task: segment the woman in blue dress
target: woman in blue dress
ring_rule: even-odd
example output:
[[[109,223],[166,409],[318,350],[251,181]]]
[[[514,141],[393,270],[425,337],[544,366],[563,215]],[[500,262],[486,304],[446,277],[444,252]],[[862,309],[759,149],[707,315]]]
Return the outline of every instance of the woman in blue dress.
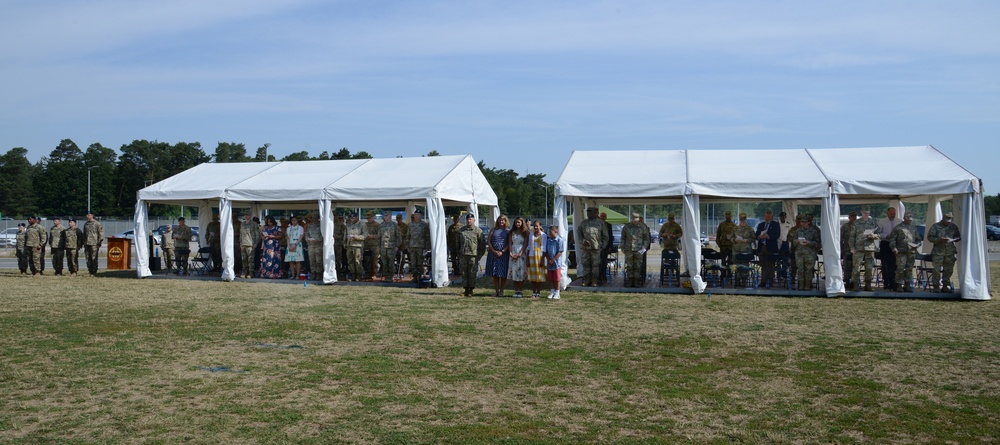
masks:
[[[260,276],[263,278],[281,278],[281,268],[280,241],[282,237],[282,233],[276,221],[272,216],[268,215],[265,219],[266,224],[261,230],[262,247]]]
[[[503,295],[508,273],[509,249],[509,231],[508,227],[509,223],[507,216],[501,215],[497,220],[495,226],[489,233],[487,237],[488,245],[488,251],[486,267],[486,271],[487,275],[492,276],[495,290],[495,296],[499,297]]]

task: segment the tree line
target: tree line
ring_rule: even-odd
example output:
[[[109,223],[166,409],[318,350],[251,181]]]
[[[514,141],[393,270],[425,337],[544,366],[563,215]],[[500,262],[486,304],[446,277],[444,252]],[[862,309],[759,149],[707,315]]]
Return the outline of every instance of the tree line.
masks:
[[[366,151],[351,152],[347,147],[336,151],[324,151],[313,157],[307,150],[291,153],[279,159],[268,153],[271,144],[264,144],[249,155],[245,143],[219,142],[211,155],[206,153],[199,142],[178,142],[174,144],[159,141],[135,140],[117,150],[95,143],[82,150],[72,139],[63,139],[50,154],[31,164],[27,157],[28,151],[22,147],[12,148],[0,157],[0,213],[5,217],[25,218],[30,215],[51,216],[83,216],[88,209],[88,176],[90,192],[89,210],[100,216],[127,218],[133,217],[138,190],[206,162],[224,163],[243,162],[367,159],[374,157]],[[554,189],[545,180],[545,174],[529,174],[522,176],[513,170],[488,168],[481,160],[479,166],[498,196],[502,211],[515,215],[541,216],[545,214],[547,202],[552,203]],[[181,210],[176,206],[154,205],[150,207],[150,216],[175,217]],[[440,156],[436,150],[425,156]]]

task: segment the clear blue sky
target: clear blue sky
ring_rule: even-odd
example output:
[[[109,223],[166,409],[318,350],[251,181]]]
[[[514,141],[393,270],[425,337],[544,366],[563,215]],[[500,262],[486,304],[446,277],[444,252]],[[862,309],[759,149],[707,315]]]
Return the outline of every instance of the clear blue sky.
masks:
[[[245,142],[250,153],[266,142],[277,157],[298,151],[364,150],[376,157],[419,156],[435,149],[443,154],[469,153],[489,166],[544,174],[555,182],[572,150],[813,148],[933,145],[983,179],[989,194],[1000,193],[1000,1],[542,1],[311,1],[307,0],[39,1],[0,1],[0,120],[0,152],[23,145],[35,162],[67,137],[83,148],[96,141],[115,149],[135,139],[200,142],[209,155],[219,141]]]

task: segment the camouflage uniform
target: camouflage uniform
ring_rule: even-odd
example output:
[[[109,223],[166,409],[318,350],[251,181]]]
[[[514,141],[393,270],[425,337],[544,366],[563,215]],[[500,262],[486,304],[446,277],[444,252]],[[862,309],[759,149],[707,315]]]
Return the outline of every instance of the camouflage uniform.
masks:
[[[370,279],[374,279],[379,260],[379,249],[377,236],[379,231],[380,223],[373,220],[364,222],[366,230],[366,238],[363,244],[363,258],[365,262],[364,267],[368,275],[366,277]]]
[[[854,284],[854,290],[858,290],[861,283],[860,278],[860,272],[863,266],[865,270],[864,275],[864,291],[872,291],[871,284],[874,271],[874,256],[879,243],[879,239],[876,233],[878,229],[877,221],[873,218],[866,219],[861,218],[855,221],[855,234],[853,250],[857,252],[854,256],[853,261],[852,281]],[[866,231],[870,231],[874,234],[872,238],[864,234]]]
[[[92,275],[96,275],[99,265],[99,252],[104,239],[103,227],[97,220],[89,221],[85,223],[83,231],[85,235],[85,250],[87,261],[88,272]]]
[[[316,217],[310,217],[306,227],[304,236],[306,243],[306,247],[308,250],[309,272],[314,280],[322,280],[324,268],[324,240],[320,220]]]
[[[34,219],[26,231],[26,249],[28,263],[33,276],[41,273],[40,267],[41,255],[42,238],[45,232]]]
[[[683,233],[682,227],[672,219],[671,219],[661,227],[659,233],[660,239],[662,242],[664,251],[679,251],[679,241]]]
[[[624,254],[626,266],[626,278],[625,287],[640,287],[646,272],[643,268],[643,255],[650,240],[649,231],[645,224],[633,222],[624,226],[622,230],[620,247]]]
[[[415,281],[427,271],[424,262],[424,252],[430,249],[430,232],[429,225],[425,220],[417,221],[415,220],[410,223],[408,230],[407,243],[410,254],[411,271]]]
[[[458,231],[457,242],[458,253],[460,256],[460,265],[465,296],[472,296],[472,292],[475,287],[479,262],[486,251],[486,244],[482,230],[476,225],[465,225]]]
[[[722,255],[722,265],[727,268],[732,263],[736,224],[732,220],[731,212],[725,212],[726,220],[720,223],[717,228],[716,241]]]
[[[78,273],[78,258],[79,250],[83,245],[85,237],[82,230],[77,227],[73,227],[76,221],[72,221],[69,227],[62,231],[60,240],[58,244],[64,251],[68,270],[73,277]]]
[[[931,253],[933,264],[932,285],[935,292],[939,292],[939,282],[943,286],[943,290],[949,292],[954,290],[950,280],[954,270],[954,265],[956,261],[957,249],[954,242],[949,240],[956,240],[960,239],[960,235],[957,225],[950,222],[946,225],[942,222],[938,222],[931,226],[928,233],[927,238],[933,245]]]
[[[799,290],[813,290],[812,281],[815,271],[815,267],[818,256],[818,252],[821,246],[821,235],[819,229],[811,224],[812,219],[809,215],[803,219],[810,224],[806,227],[800,227],[796,235],[795,243],[799,244],[796,250],[797,281]]]
[[[345,241],[346,227],[342,216],[335,217],[334,232],[334,238],[333,240],[335,252],[336,270],[339,280],[346,278],[348,272],[347,265],[347,253]]]
[[[453,272],[456,275],[460,273],[459,259],[460,257],[457,251],[458,238],[458,231],[463,227],[458,221],[457,218],[454,223],[447,228],[447,246],[449,254]]]
[[[211,255],[214,272],[220,272],[222,264],[221,251],[221,226],[217,215],[213,217],[213,221],[208,224],[205,235],[209,246],[211,247]]]
[[[18,261],[18,268],[22,274],[26,274],[28,269],[28,255],[26,245],[26,230],[24,226],[20,226],[19,231],[16,235],[16,253]]]
[[[853,256],[851,251],[856,237],[856,224],[850,221],[841,226],[840,231],[840,241],[842,265],[842,271],[845,276],[845,280],[848,288],[853,288],[854,283],[853,278]]]
[[[64,255],[65,251],[63,246],[59,245],[63,231],[67,228],[63,226],[60,224],[54,224],[49,233],[51,260],[55,275],[62,275]]]
[[[584,280],[584,286],[592,286],[597,284],[600,272],[600,268],[602,261],[602,253],[604,249],[610,242],[605,223],[595,216],[580,223],[576,230],[577,234],[575,238],[581,251]]]
[[[897,267],[895,275],[897,286],[902,285],[902,290],[906,292],[912,292],[913,269],[915,261],[915,256],[918,252],[917,248],[910,245],[922,242],[915,226],[911,221],[904,218],[902,223],[896,226],[886,239],[896,256],[896,265]]]
[[[399,230],[399,226],[394,222],[389,220],[379,224],[378,241],[380,252],[382,277],[385,282],[392,282],[396,269],[395,265],[396,253],[402,243],[402,239]]]
[[[190,243],[193,237],[193,231],[190,226],[185,225],[179,226],[177,230],[173,232],[173,237],[175,241],[175,245],[177,268],[176,274],[188,274],[188,270],[190,250]]]
[[[802,219],[802,215],[796,215],[795,221],[796,221],[792,228],[790,228],[786,237],[785,241],[789,243],[789,271],[788,269],[789,277],[789,281],[793,280],[797,275],[796,255],[797,247],[797,235]],[[791,282],[789,282],[789,289],[791,286]]]
[[[172,225],[168,224],[166,230],[161,234],[160,247],[161,247],[164,260],[164,268],[166,269],[166,273],[170,273],[174,268],[173,262],[175,251],[175,241],[173,238],[174,233],[172,229]]]
[[[753,254],[753,244],[756,237],[754,229],[748,225],[744,225],[741,220],[741,224],[736,227],[734,231],[734,236],[733,247],[734,253],[743,254]],[[743,239],[741,240],[736,238],[738,237]]]
[[[244,277],[248,278],[254,275],[255,253],[257,244],[261,242],[261,230],[260,225],[252,220],[242,222],[239,240],[239,245],[241,261],[244,270],[242,270]]]
[[[364,268],[362,264],[365,239],[369,236],[365,223],[357,222],[346,225],[344,233],[345,238],[344,243],[346,247],[349,272],[353,281],[358,281],[364,278]]]

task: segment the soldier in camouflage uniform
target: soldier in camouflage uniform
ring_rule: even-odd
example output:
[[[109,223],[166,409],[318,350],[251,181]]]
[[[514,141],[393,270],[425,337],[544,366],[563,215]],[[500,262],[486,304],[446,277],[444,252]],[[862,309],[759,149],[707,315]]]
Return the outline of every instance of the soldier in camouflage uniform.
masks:
[[[716,236],[716,243],[719,247],[722,258],[722,264],[726,269],[723,274],[728,274],[728,269],[733,260],[733,249],[734,245],[736,224],[732,221],[732,215],[731,211],[725,211],[725,220],[718,225]]]
[[[648,228],[640,221],[638,213],[632,213],[632,219],[631,223],[624,226],[622,230],[620,247],[625,257],[626,269],[626,274],[625,287],[641,287],[645,272],[643,265],[643,254],[647,251],[646,247],[650,242]]]
[[[78,271],[78,259],[79,249],[83,246],[85,239],[83,231],[77,227],[77,222],[75,218],[69,218],[67,228],[61,232],[61,237],[58,244],[64,251],[68,269],[71,276],[76,276]]]
[[[659,235],[664,251],[679,251],[679,241],[683,233],[682,227],[675,221],[675,215],[671,212],[668,216],[668,221],[660,228]]]
[[[173,232],[173,237],[175,245],[177,267],[175,273],[179,275],[183,274],[188,276],[188,270],[190,251],[190,243],[193,237],[193,231],[190,226],[186,226],[186,221],[184,217],[178,217],[179,228]]]
[[[87,262],[88,272],[92,275],[96,275],[99,267],[99,252],[104,240],[103,226],[99,222],[95,220],[92,212],[88,211],[87,216],[88,221],[84,224],[85,246],[85,251]]]
[[[954,288],[950,280],[954,270],[954,265],[956,261],[957,249],[955,245],[961,238],[957,225],[952,222],[954,214],[947,212],[941,221],[932,225],[928,232],[927,238],[933,245],[931,253],[933,265],[932,284],[933,292],[953,292]],[[942,287],[938,289],[941,282]]]
[[[308,252],[309,268],[309,272],[314,280],[322,280],[324,269],[324,238],[322,232],[321,222],[317,213],[311,213],[306,216],[306,227],[304,236]]]
[[[368,274],[364,277],[370,280],[374,280],[376,273],[379,259],[378,256],[378,233],[380,224],[374,218],[374,213],[370,211],[365,214],[367,220],[364,224],[366,231],[366,238],[363,244],[363,257],[365,272]]]
[[[352,213],[348,224],[346,225],[344,233],[344,244],[347,250],[347,257],[351,281],[360,281],[365,278],[364,269],[362,264],[364,252],[363,253],[365,240],[368,238],[368,232],[365,224],[361,223],[358,219],[357,213]]]
[[[218,215],[213,215],[213,221],[208,224],[205,235],[207,243],[211,248],[211,257],[213,265],[213,272],[221,272],[222,261],[221,256],[221,227]]]
[[[37,276],[40,272],[40,258],[41,242],[40,233],[44,234],[44,230],[39,230],[38,227],[40,227],[35,217],[28,217],[28,226],[26,230],[25,240],[25,250],[27,254],[27,261],[30,269],[33,276]]]
[[[53,220],[53,226],[50,230],[49,234],[51,257],[52,264],[55,275],[63,275],[63,263],[65,250],[63,246],[59,245],[61,239],[62,233],[66,228],[61,223],[61,219],[56,216]]]
[[[913,277],[913,270],[915,259],[921,240],[917,230],[916,226],[912,224],[912,216],[911,212],[906,212],[900,224],[896,226],[888,237],[887,240],[892,251],[896,256],[896,276],[897,290],[901,284],[903,292],[913,292],[911,284]]]
[[[427,271],[424,262],[424,252],[430,250],[430,233],[429,224],[422,220],[422,215],[419,210],[413,215],[413,219],[409,226],[407,240],[408,249],[410,253],[411,271],[413,275],[413,281],[417,282],[422,275]]]
[[[848,214],[849,221],[840,227],[840,239],[842,266],[842,270],[845,277],[845,284],[848,289],[853,288],[853,258],[852,249],[856,235],[856,229],[855,222],[857,218],[857,213],[853,211]]]
[[[45,265],[45,258],[50,241],[47,229],[45,229],[43,221],[40,217],[36,216],[35,219],[37,226],[36,228],[39,232],[39,238],[41,242],[40,248],[40,252],[38,256],[40,265],[39,270],[40,275],[44,275]]]
[[[584,278],[584,286],[595,286],[598,282],[602,260],[602,253],[609,242],[605,223],[598,218],[598,208],[591,207],[587,209],[587,220],[581,222],[576,229],[576,241],[580,245]]]
[[[401,213],[396,215],[396,221],[401,237],[401,248],[397,254],[397,261],[400,265],[409,263],[412,270],[412,261],[408,250],[409,236],[409,225],[404,220],[404,215]]]
[[[335,217],[333,242],[335,251],[336,271],[338,279],[346,279],[348,271],[347,266],[347,253],[345,241],[346,227],[343,215],[338,215]]]
[[[458,232],[462,227],[459,220],[460,216],[456,213],[453,217],[453,224],[448,227],[447,234],[447,246],[453,273],[456,275],[460,273],[459,264],[459,257],[457,250],[458,236]]]
[[[785,240],[789,245],[789,262],[788,266],[789,280],[789,288],[791,288],[791,283],[797,276],[797,268],[795,259],[797,242],[797,234],[803,219],[803,215],[797,214],[795,218],[795,225],[791,228],[789,230]]]
[[[255,261],[255,253],[257,244],[261,242],[261,229],[259,224],[253,220],[249,211],[244,213],[244,220],[242,224],[238,244],[240,251],[241,262],[243,266],[242,275],[246,278],[252,277],[255,273],[254,267]]]
[[[28,255],[26,245],[26,225],[23,223],[19,223],[18,226],[19,231],[16,235],[16,254],[18,262],[18,268],[21,274],[26,274],[28,269]]]
[[[167,224],[165,230],[161,235],[160,244],[164,260],[165,273],[168,274],[175,268],[173,263],[175,252],[175,241],[173,238],[174,233],[171,224]]]
[[[802,224],[796,234],[795,241],[798,245],[796,249],[796,257],[798,290],[812,290],[813,286],[812,282],[815,271],[815,267],[821,245],[821,238],[820,231],[812,224],[813,216],[808,214],[803,216],[802,220]]]
[[[459,230],[457,240],[458,252],[460,256],[460,265],[463,285],[464,289],[463,296],[471,297],[475,288],[479,263],[487,248],[482,230],[477,226],[475,216],[471,213],[466,214],[466,225]]]
[[[852,290],[857,291],[861,282],[860,270],[864,266],[864,291],[872,291],[871,283],[874,272],[874,256],[879,244],[878,225],[876,221],[870,217],[870,209],[867,205],[862,207],[862,217],[855,221],[855,233],[854,244],[851,250],[853,257],[853,264],[852,279],[854,286]]]
[[[756,234],[753,227],[749,226],[747,222],[747,213],[739,213],[739,223],[734,230],[733,235],[733,250],[735,254],[752,254],[754,250],[754,242],[756,238]],[[743,260],[742,264],[747,264],[747,262]]]
[[[379,226],[378,241],[380,252],[382,276],[385,282],[393,282],[393,278],[396,272],[395,261],[396,257],[396,253],[399,249],[403,241],[400,233],[398,224],[392,221],[391,213],[387,212],[383,216],[383,221]]]

